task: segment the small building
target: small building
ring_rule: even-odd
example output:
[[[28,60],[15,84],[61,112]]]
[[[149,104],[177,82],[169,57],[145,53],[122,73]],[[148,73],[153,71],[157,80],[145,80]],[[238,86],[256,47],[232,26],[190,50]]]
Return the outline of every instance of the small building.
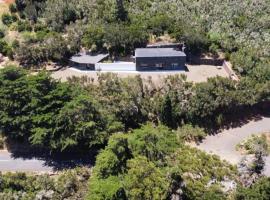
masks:
[[[108,58],[109,54],[96,54],[84,53],[80,53],[71,57],[69,62],[70,66],[77,68],[81,70],[95,70],[95,65],[100,62]]]
[[[186,56],[186,54],[173,48],[139,48],[135,50],[135,56],[136,70],[139,71],[144,71],[163,70],[185,70]]]

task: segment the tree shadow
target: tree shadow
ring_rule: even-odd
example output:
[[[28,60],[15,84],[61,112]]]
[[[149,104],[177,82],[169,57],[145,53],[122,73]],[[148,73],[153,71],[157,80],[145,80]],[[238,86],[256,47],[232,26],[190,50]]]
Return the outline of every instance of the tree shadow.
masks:
[[[38,160],[44,163],[43,165],[46,167],[52,168],[53,171],[56,171],[68,169],[72,169],[78,167],[91,167],[93,166],[95,162],[96,156],[98,153],[98,149],[94,149],[87,151],[83,151],[77,152],[73,151],[67,152],[56,152],[52,153],[45,149],[43,149],[32,147],[28,144],[22,143],[24,144],[9,144],[8,149],[9,153],[10,152],[13,159],[33,160]]]
[[[263,102],[252,106],[247,106],[239,107],[224,114],[223,119],[223,123],[220,125],[214,125],[206,126],[205,129],[212,135],[218,134],[224,130],[228,130],[234,128],[238,128],[252,121],[258,121],[265,117],[270,117],[270,102]]]

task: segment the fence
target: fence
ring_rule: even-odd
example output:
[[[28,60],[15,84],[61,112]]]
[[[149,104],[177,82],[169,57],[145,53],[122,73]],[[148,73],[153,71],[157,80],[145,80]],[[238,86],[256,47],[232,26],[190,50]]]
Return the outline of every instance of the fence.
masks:
[[[227,73],[228,73],[230,78],[233,80],[239,81],[240,79],[239,78],[232,69],[232,66],[230,62],[226,61],[223,62],[223,67]]]

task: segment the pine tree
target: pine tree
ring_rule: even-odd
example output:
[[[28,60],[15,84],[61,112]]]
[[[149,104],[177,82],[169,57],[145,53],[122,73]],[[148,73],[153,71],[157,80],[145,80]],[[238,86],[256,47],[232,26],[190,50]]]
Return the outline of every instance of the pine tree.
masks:
[[[166,96],[163,103],[161,107],[160,118],[160,119],[162,123],[163,124],[167,126],[172,128],[173,127],[174,127],[173,111],[172,107],[172,103],[170,98],[169,95],[166,95]]]

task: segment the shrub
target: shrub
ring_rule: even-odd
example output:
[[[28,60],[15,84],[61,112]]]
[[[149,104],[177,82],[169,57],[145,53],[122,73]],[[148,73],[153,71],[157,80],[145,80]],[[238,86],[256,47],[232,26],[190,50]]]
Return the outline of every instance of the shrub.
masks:
[[[0,39],[4,38],[5,36],[5,31],[1,29],[0,30]]]
[[[2,20],[3,24],[8,25],[6,26],[10,26],[14,21],[13,22],[13,17],[9,14],[3,14],[2,16]]]
[[[2,15],[2,20],[3,24],[8,25],[6,26],[10,26],[12,23],[17,21],[18,19],[18,17],[14,14],[11,15],[6,13]]]
[[[88,195],[87,200],[99,200],[101,199],[122,200],[126,199],[125,191],[124,190],[120,180],[119,177],[115,176],[111,176],[105,179],[99,179],[95,178],[91,179],[90,186],[90,190]]]
[[[14,58],[14,53],[11,47],[9,46],[7,46],[6,51],[6,56],[11,60],[15,59]]]
[[[244,199],[251,200],[258,200],[256,199],[265,200],[269,200],[270,198],[270,178],[263,177],[253,185],[250,187],[245,188],[240,186],[240,187],[237,188],[237,190],[235,198],[237,200],[246,200]]]
[[[259,152],[260,152],[265,155],[269,154],[270,149],[270,145],[268,144],[266,135],[264,134],[263,134],[259,136],[253,135],[249,138],[243,141],[242,143],[238,144],[236,148],[240,150],[244,150],[245,151],[249,154],[255,154]]]
[[[29,22],[27,21],[19,21],[18,24],[17,29],[19,32],[28,31],[32,31],[32,28]]]
[[[3,149],[4,147],[4,139],[0,134],[0,149]]]
[[[10,4],[9,6],[9,10],[12,14],[13,13],[17,12],[17,8],[15,4]]]
[[[19,48],[20,44],[18,40],[14,40],[11,45],[13,49]]]
[[[204,129],[197,127],[198,126],[194,127],[192,125],[189,124],[185,125],[180,128],[178,128],[177,132],[178,138],[182,140],[182,139],[186,141],[193,141],[198,142],[203,139],[206,135]]]
[[[0,40],[0,53],[4,54],[2,55],[7,55],[8,47],[8,45],[6,41],[2,40]]]

